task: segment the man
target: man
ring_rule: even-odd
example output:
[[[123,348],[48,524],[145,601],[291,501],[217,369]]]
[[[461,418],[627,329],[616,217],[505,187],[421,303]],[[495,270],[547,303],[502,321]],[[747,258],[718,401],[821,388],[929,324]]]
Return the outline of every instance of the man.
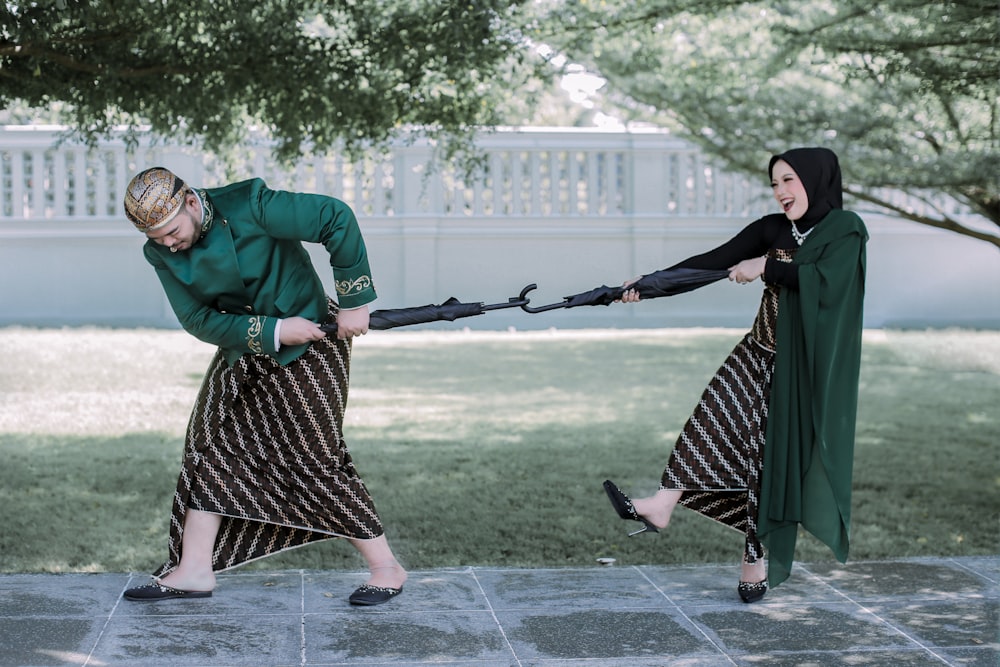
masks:
[[[260,178],[213,189],[192,189],[166,168],[156,167],[137,174],[127,186],[124,204],[127,218],[148,238],[143,255],[154,268],[179,322],[191,335],[219,347],[205,377],[188,426],[182,467],[173,501],[168,560],[154,574],[153,582],[125,591],[126,599],[143,601],[210,597],[216,572],[314,541],[346,537],[367,561],[371,577],[348,598],[353,605],[378,605],[399,594],[407,575],[391,551],[373,503],[351,459],[341,432],[348,388],[351,338],[368,332],[368,304],[376,298],[363,238],[352,210],[341,201],[325,196],[269,190]],[[329,254],[339,303],[328,298],[302,242],[323,243]],[[319,325],[336,320],[337,337],[328,337]]]

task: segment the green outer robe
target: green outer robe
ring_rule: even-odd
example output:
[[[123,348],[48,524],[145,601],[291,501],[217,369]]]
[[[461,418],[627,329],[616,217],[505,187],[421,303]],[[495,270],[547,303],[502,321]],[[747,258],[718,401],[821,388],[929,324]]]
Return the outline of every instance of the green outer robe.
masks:
[[[856,423],[866,261],[865,245],[869,235],[861,219],[853,213],[836,208],[816,227],[796,253],[794,263],[799,266],[799,290],[780,290],[775,363],[769,406],[757,533],[768,551],[768,582],[773,588],[790,575],[799,524],[829,546],[840,562],[846,562],[849,548],[853,454]]]

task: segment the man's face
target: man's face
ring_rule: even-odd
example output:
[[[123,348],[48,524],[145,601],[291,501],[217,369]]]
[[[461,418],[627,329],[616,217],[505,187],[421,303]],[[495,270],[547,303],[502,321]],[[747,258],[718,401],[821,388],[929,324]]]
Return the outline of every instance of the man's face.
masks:
[[[202,213],[199,201],[195,195],[189,193],[185,196],[182,208],[169,223],[158,229],[146,233],[147,237],[156,243],[166,247],[173,253],[189,250],[199,238],[201,233],[201,222]]]

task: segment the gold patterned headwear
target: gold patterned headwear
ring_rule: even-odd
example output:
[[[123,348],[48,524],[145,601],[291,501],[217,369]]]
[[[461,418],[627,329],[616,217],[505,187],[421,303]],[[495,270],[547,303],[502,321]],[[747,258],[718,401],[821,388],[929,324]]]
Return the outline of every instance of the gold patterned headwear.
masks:
[[[187,189],[184,182],[166,168],[154,167],[139,173],[128,184],[124,199],[125,214],[138,230],[145,233],[160,228],[172,220],[183,206]]]

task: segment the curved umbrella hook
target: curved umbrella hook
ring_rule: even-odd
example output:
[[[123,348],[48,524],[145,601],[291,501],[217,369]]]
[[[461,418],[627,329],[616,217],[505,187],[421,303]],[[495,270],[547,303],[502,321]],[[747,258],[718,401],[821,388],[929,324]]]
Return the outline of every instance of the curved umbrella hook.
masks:
[[[568,301],[564,300],[560,302],[536,307],[531,307],[526,304],[530,301],[526,297],[527,293],[537,288],[536,284],[532,283],[524,288],[520,294],[520,298],[526,302],[520,306],[523,310],[529,313],[537,313],[566,307]]]
[[[519,306],[523,308],[531,301],[525,297],[527,293],[536,287],[535,283],[525,287],[521,292],[518,297],[510,297],[506,303],[486,304],[482,305],[482,311],[487,311],[494,310],[517,307]]]

